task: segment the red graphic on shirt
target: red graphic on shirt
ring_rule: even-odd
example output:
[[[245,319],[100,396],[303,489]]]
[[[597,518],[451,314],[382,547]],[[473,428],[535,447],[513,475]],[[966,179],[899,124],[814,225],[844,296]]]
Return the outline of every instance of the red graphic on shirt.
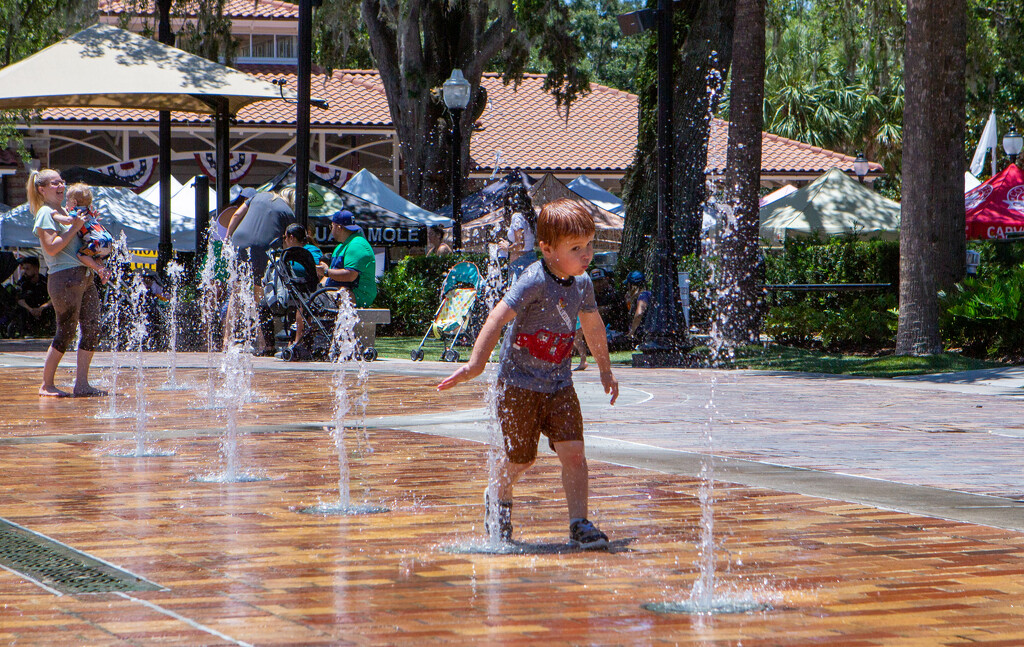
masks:
[[[568,333],[557,333],[542,329],[532,334],[525,334],[521,333],[517,335],[514,347],[524,349],[534,357],[549,362],[558,364],[564,361],[571,353],[576,332]]]

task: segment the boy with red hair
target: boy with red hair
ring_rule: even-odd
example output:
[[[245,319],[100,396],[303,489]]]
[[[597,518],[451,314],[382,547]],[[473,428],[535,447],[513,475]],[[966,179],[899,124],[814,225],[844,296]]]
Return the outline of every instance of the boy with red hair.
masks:
[[[604,324],[597,309],[593,285],[586,271],[593,256],[594,223],[590,214],[578,201],[563,199],[544,205],[535,228],[543,258],[531,264],[492,310],[478,336],[468,363],[444,380],[436,387],[441,391],[480,375],[506,324],[512,324],[502,346],[499,374],[498,416],[505,445],[497,481],[485,494],[485,529],[507,543],[512,535],[511,509],[514,484],[535,460],[540,435],[544,433],[560,461],[569,514],[571,543],[583,549],[607,548],[608,537],[588,520],[588,470],[584,450],[582,413],[572,381],[571,354],[578,316],[584,336],[599,368],[602,385],[614,405],[619,387],[611,369]]]

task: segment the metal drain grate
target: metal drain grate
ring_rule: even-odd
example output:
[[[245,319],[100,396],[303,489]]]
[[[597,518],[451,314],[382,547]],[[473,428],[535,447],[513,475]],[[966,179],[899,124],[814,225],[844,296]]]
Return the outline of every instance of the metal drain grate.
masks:
[[[59,592],[71,594],[128,591],[161,590],[159,586],[15,524],[0,519],[0,565],[25,576]]]

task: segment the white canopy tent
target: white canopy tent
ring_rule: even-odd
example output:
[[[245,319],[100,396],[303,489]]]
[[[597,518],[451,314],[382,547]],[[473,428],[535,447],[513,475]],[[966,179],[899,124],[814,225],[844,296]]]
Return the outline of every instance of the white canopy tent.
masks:
[[[969,171],[964,172],[965,180],[965,194],[983,183]]]
[[[763,207],[797,191],[797,187],[790,184],[787,184],[771,192],[759,199],[759,207]]]
[[[850,177],[837,168],[833,168],[803,188],[760,209],[760,236],[773,244],[781,243],[787,236],[821,233],[827,235],[852,234],[864,237],[877,237],[889,240],[899,239],[900,204],[880,195]]]
[[[181,50],[109,25],[96,24],[0,70],[0,109],[38,109],[52,107],[128,108],[181,111],[208,114],[216,113],[214,98],[224,99],[230,115],[256,101],[281,98],[281,89],[264,80]]]
[[[159,207],[161,182],[157,182],[140,192],[138,195],[147,201]],[[184,186],[172,175],[170,178],[171,193],[172,197]]]
[[[173,214],[178,214],[190,222],[193,229],[195,225],[196,183],[196,176],[189,180],[176,192],[172,196],[171,206],[172,210],[172,222],[175,216]],[[208,187],[208,203],[211,209],[216,209],[217,204],[217,194],[215,189],[211,186]]]
[[[422,208],[404,198],[365,168],[354,175],[341,189],[345,192],[392,212],[414,220],[426,226],[437,225],[449,228],[453,224],[451,219]]]

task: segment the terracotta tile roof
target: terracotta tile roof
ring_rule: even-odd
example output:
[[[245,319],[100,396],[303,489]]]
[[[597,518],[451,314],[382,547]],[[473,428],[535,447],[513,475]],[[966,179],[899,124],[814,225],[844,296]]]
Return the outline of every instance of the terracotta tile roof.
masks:
[[[499,75],[487,74],[481,82],[488,92],[488,105],[479,122],[483,129],[473,133],[471,155],[478,165],[488,169],[494,167],[496,152],[501,151],[501,166],[527,168],[535,170],[623,170],[632,163],[637,135],[637,96],[603,86],[593,85],[591,93],[574,102],[570,109],[568,122],[564,108],[558,108],[553,97],[543,91],[544,76],[528,74],[518,88],[503,84]]]
[[[502,167],[524,168],[532,172],[549,171],[575,172],[598,171],[621,174],[632,162],[637,134],[637,96],[595,84],[591,92],[572,105],[567,122],[564,110],[556,107],[553,98],[542,90],[543,75],[527,75],[518,89],[503,84],[498,74],[488,74],[481,80],[488,93],[488,105],[478,123],[480,129],[473,133],[471,155],[479,170],[490,171],[500,150]],[[383,87],[375,70],[337,70],[330,76],[314,71],[311,87],[313,97],[328,100],[329,110],[311,109],[311,123],[315,126],[358,127],[389,130],[393,127]],[[819,174],[835,166],[850,172],[854,157],[765,133],[763,137],[763,173]],[[59,108],[42,111],[43,122],[83,121],[92,122],[157,122],[156,111]],[[238,126],[269,126],[294,124],[295,106],[284,102],[264,101],[245,108],[237,115]],[[715,118],[709,145],[708,172],[724,169],[728,123]],[[268,80],[285,79],[287,87],[296,90],[296,75],[294,66],[240,65],[239,69]],[[172,113],[174,122],[206,122],[209,117],[188,113]],[[882,166],[872,163],[871,172],[881,172]]]
[[[233,19],[285,19],[298,20],[298,5],[278,0],[225,0],[224,15]],[[100,15],[120,15],[129,11],[124,2],[120,0],[99,0],[98,7]],[[154,15],[154,4],[151,0],[142,15]],[[189,16],[196,15],[190,11]]]
[[[762,174],[793,173],[797,174],[812,173],[816,175],[834,167],[848,172],[853,170],[854,157],[768,133],[762,133]],[[707,172],[725,172],[729,122],[715,118],[712,122],[711,135],[709,139]],[[869,167],[870,173],[882,173],[883,167],[879,164],[872,162]]]

